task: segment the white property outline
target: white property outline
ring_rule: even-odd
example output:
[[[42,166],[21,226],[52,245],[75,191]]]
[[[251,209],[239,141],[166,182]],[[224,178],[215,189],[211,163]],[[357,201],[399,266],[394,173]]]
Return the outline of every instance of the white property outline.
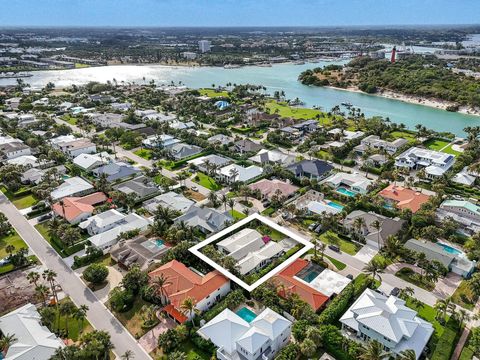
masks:
[[[315,246],[312,243],[287,228],[281,226],[267,218],[262,216],[258,213],[254,213],[229,227],[199,243],[189,248],[189,251],[228,278],[250,292],[290,265],[302,255]],[[252,284],[249,285],[226,269],[221,266],[205,255],[200,250],[200,249],[243,226],[254,220],[257,220],[301,244],[305,246],[299,250],[285,261],[276,267]]]

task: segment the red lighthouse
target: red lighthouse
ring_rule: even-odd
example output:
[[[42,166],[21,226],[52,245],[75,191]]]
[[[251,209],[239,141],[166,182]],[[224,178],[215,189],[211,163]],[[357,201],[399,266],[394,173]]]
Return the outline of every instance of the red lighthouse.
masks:
[[[396,57],[396,46],[394,46],[392,50],[391,57],[391,63],[395,63]]]

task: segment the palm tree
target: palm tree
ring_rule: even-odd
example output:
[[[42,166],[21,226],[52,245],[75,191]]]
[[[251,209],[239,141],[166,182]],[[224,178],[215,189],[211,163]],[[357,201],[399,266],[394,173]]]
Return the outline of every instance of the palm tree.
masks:
[[[416,354],[414,350],[410,349],[408,349],[401,352],[400,353],[398,358],[400,359],[398,360],[417,360]]]
[[[6,253],[10,255],[11,256],[15,251],[15,246],[14,246],[10,244],[5,247],[5,249]]]
[[[190,317],[191,317],[192,326],[195,326],[194,319],[195,314],[199,313],[199,311],[196,307],[196,300],[190,297],[186,297],[182,302],[180,306],[180,308],[184,314],[189,316]]]
[[[454,312],[455,316],[459,323],[461,328],[463,327],[464,323],[470,321],[472,317],[470,315],[465,309],[461,308],[456,312]]]
[[[406,300],[407,297],[410,297],[414,295],[414,289],[411,287],[408,286],[403,289],[401,289],[399,293],[399,297],[405,300]]]
[[[232,198],[228,200],[228,206],[231,208],[232,214],[234,209],[235,204],[235,200]]]
[[[132,360],[134,358],[134,354],[132,350],[127,350],[122,356],[121,354],[121,359],[124,360]]]
[[[56,290],[56,282],[55,280],[57,276],[56,272],[52,270],[48,269],[46,270],[44,270],[44,272],[42,274],[43,279],[49,282],[52,294],[54,296],[56,304],[58,304],[58,296]]]
[[[36,287],[38,286],[38,282],[40,278],[40,274],[34,271],[32,271],[27,274],[27,277],[26,277],[30,284],[34,284],[35,288]]]
[[[362,360],[383,360],[389,357],[390,355],[388,352],[384,351],[384,346],[379,342],[375,340],[371,340],[373,341],[368,342],[362,353],[359,357]]]
[[[378,249],[381,249],[380,242],[380,230],[382,227],[382,225],[379,220],[375,220],[370,224],[377,232],[377,243]]]
[[[44,308],[46,305],[49,292],[49,288],[43,284],[40,284],[35,287],[35,291],[38,297],[41,298],[43,306]]]
[[[77,309],[73,316],[76,319],[80,322],[80,326],[81,332],[83,332],[84,320],[85,322],[86,315],[89,308],[87,305],[83,304]]]
[[[6,353],[8,349],[12,344],[18,340],[15,336],[14,334],[10,334],[6,333],[0,340],[0,348],[4,354]]]
[[[65,328],[66,336],[68,339],[69,330],[68,321],[69,319],[75,312],[77,310],[74,304],[71,300],[67,300],[67,301],[62,302],[59,308],[59,314],[65,317]]]
[[[373,283],[378,276],[379,281],[381,281],[381,278],[380,274],[384,272],[382,268],[378,262],[372,259],[363,269],[363,271],[367,274],[371,276]]]
[[[156,296],[160,295],[160,300],[162,304],[165,304],[167,296],[166,289],[165,291],[166,286],[172,284],[172,283],[164,274],[160,274],[159,276],[154,277],[151,281],[150,285],[154,290]]]
[[[228,198],[225,194],[222,194],[221,197],[221,201],[224,206],[226,212],[227,208]]]

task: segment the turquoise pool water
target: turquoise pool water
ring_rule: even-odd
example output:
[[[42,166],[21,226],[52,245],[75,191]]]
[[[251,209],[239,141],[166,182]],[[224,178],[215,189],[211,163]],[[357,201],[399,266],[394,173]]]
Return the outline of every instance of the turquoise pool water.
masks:
[[[446,244],[438,242],[437,244],[442,247],[444,251],[450,254],[456,255],[460,255],[464,254],[460,251]]]
[[[303,280],[309,283],[313,281],[313,280],[321,273],[315,270],[312,270],[310,271],[302,277],[302,281]]]
[[[151,239],[142,243],[141,245],[151,251],[155,253],[167,247],[165,245],[163,240],[159,239]]]
[[[236,312],[236,314],[246,321],[250,323],[252,321],[257,317],[257,315],[249,309],[245,307],[242,308]]]
[[[352,197],[356,195],[356,193],[349,190],[343,187],[340,187],[336,189],[337,192],[347,196]]]
[[[342,210],[343,210],[344,206],[341,205],[332,201],[330,201],[326,203],[328,204],[328,205],[337,209]]]

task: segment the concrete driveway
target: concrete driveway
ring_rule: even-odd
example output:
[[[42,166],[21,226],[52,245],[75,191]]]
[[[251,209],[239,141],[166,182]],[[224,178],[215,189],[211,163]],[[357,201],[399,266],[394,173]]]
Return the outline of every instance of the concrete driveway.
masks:
[[[378,253],[378,249],[373,247],[369,245],[364,245],[353,257],[365,263],[365,264],[369,263],[372,258]]]
[[[162,317],[159,324],[139,339],[139,343],[149,354],[158,347],[158,337],[169,329],[175,328],[178,325],[174,321],[168,318],[164,318]]]
[[[109,273],[107,279],[108,284],[104,287],[94,292],[98,299],[103,303],[104,303],[108,300],[108,296],[111,290],[117,286],[119,285],[123,278],[123,274],[122,273],[118,268],[117,266],[108,266]]]

